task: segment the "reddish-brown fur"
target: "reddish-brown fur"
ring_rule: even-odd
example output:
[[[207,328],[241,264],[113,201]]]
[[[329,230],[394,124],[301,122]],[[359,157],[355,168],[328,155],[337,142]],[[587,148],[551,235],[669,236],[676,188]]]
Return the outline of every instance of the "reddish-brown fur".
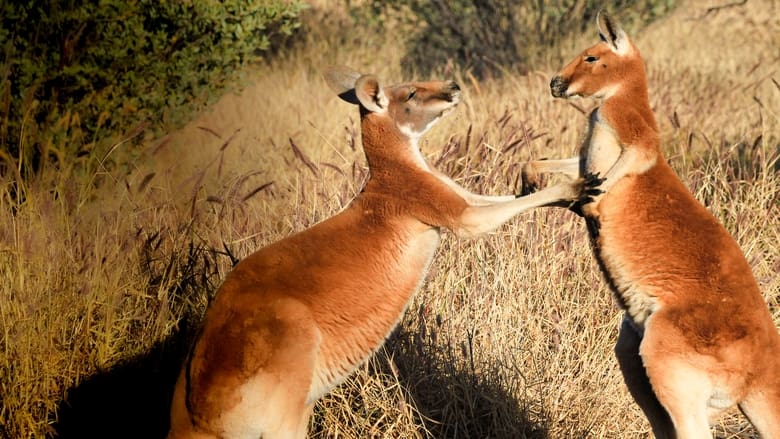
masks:
[[[567,160],[530,162],[523,170],[532,182],[537,172],[564,171],[570,174],[597,173],[605,179],[595,192],[590,187],[591,199],[581,200],[581,210],[588,224],[596,258],[614,294],[627,313],[615,351],[629,389],[646,414],[657,437],[710,438],[708,418],[737,403],[764,438],[780,438],[780,338],[747,262],[736,242],[710,212],[695,199],[667,163],[660,151],[658,130],[649,102],[643,61],[637,49],[615,22],[601,13],[598,21],[602,42],[586,50],[557,74],[550,84],[554,97],[594,97],[602,103],[591,115],[587,134],[579,157]]]
[[[473,236],[490,231],[520,212],[575,196],[580,190],[579,183],[559,185],[526,197],[489,197],[470,193],[425,163],[419,151],[416,140],[440,117],[453,109],[459,100],[459,88],[452,82],[420,82],[382,88],[375,77],[341,69],[331,69],[327,80],[345,101],[360,104],[362,140],[371,175],[362,192],[340,213],[308,229],[263,248],[240,262],[225,280],[206,314],[204,324],[177,382],[172,406],[170,438],[304,438],[313,403],[345,378],[381,344],[399,320],[412,294],[419,288],[438,243],[441,228],[447,228],[462,236]]]

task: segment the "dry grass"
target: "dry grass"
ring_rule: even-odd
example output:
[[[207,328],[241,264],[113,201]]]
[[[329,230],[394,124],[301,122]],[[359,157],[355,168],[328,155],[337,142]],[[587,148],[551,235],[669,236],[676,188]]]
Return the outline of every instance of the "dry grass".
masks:
[[[344,64],[394,80],[400,79],[398,40],[356,32],[355,37],[313,34],[305,48],[258,71],[242,94],[227,96],[183,130],[150,144],[143,156],[127,161],[125,171],[45,174],[26,188],[27,200],[19,205],[7,180],[0,189],[0,437],[159,437],[165,429],[167,399],[193,325],[235,259],[341,210],[360,188],[366,172],[359,145],[356,109],[340,102],[325,86],[319,72],[327,64]],[[447,233],[424,287],[417,295],[397,332],[369,363],[318,404],[311,430],[313,437],[585,438],[649,437],[648,426],[626,392],[612,350],[621,316],[595,267],[582,222],[568,211],[549,209],[521,215],[489,237],[464,242]],[[778,324],[780,320],[780,114],[779,6],[775,0],[751,0],[747,5],[700,17],[710,4],[690,3],[635,38],[647,61],[652,99],[668,159],[693,191],[736,237],[748,258]],[[546,85],[557,65],[543,65],[532,74],[479,83],[454,73],[467,92],[462,106],[423,140],[423,154],[470,189],[486,193],[514,193],[520,163],[528,158],[571,156],[585,121],[577,107],[551,99]],[[753,437],[741,417],[729,414],[715,427],[719,437]],[[594,34],[586,36],[568,56],[596,39]],[[321,17],[323,29],[338,16]],[[114,154],[127,158],[120,145]]]

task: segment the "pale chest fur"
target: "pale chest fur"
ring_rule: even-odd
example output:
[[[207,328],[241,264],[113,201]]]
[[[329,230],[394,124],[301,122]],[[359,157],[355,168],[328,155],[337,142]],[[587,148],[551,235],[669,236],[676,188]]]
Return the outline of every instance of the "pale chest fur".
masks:
[[[622,148],[615,132],[610,125],[599,116],[599,111],[597,110],[590,114],[588,130],[581,150],[580,157],[584,164],[585,171],[593,173],[597,173],[602,176],[609,170],[616,161],[622,152]]]
[[[382,252],[383,256],[375,260],[366,260],[365,264],[377,264],[378,272],[383,274],[376,278],[372,285],[355,285],[350,287],[363,289],[354,293],[354,301],[365,301],[361,304],[353,303],[342,304],[346,307],[359,308],[365,311],[354,322],[339,328],[323,328],[323,338],[315,369],[308,400],[315,401],[345,379],[379,347],[400,321],[414,294],[420,287],[427,273],[440,240],[439,229],[427,228],[427,230],[408,233],[404,238],[395,242],[393,246]]]

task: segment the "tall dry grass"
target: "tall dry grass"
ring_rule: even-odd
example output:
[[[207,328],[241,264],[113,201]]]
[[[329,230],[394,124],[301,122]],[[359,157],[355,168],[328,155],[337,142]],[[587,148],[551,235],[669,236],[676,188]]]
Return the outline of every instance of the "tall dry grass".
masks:
[[[182,130],[151,143],[140,157],[118,146],[113,153],[124,169],[45,173],[25,188],[26,201],[18,203],[8,175],[0,192],[0,435],[8,437],[161,437],[165,432],[168,400],[177,369],[208,300],[236,259],[340,211],[359,190],[367,174],[360,146],[356,109],[339,101],[325,86],[320,71],[328,64],[345,64],[392,81],[401,80],[399,38],[354,30],[344,33],[314,32],[305,46],[254,73],[250,87],[221,101]],[[520,215],[489,237],[466,241],[447,233],[423,288],[416,296],[400,326],[374,358],[318,404],[311,428],[312,437],[607,438],[650,437],[648,425],[625,390],[612,350],[621,317],[593,261],[581,219],[564,210],[546,209]],[[647,61],[651,95],[668,159],[692,191],[732,231],[748,258],[775,319],[780,324],[780,68],[777,1],[755,1],[705,15],[710,5],[693,1],[634,38]],[[558,65],[539,65],[533,73],[478,83],[466,73],[452,73],[465,89],[464,103],[421,142],[425,157],[471,190],[492,194],[516,192],[519,164],[530,158],[572,156],[581,133],[588,101],[572,105],[550,98],[547,83]],[[721,419],[714,430],[720,438],[755,437],[735,411]],[[317,17],[319,28],[349,23],[335,10]],[[596,39],[595,30],[571,49],[570,57]]]

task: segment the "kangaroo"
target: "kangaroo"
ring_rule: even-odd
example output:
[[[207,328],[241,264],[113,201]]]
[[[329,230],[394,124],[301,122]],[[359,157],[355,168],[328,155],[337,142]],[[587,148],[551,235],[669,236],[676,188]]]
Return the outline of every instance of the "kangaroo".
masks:
[[[574,206],[585,218],[596,260],[615,297],[626,313],[614,351],[630,392],[647,417],[657,438],[711,438],[709,419],[736,403],[763,438],[780,438],[780,338],[748,264],[736,242],[710,212],[693,197],[662,156],[657,125],[649,103],[645,67],[639,51],[616,21],[601,12],[596,19],[601,42],[585,50],[551,79],[550,88],[555,98],[593,97],[601,105],[590,114],[585,138],[577,158],[530,162],[523,167],[524,179],[533,188],[539,173],[554,172],[585,177],[587,195]]]
[[[363,149],[369,166],[369,177],[361,193],[342,212],[303,231],[272,244],[246,257],[229,273],[206,312],[205,321],[177,380],[172,403],[170,438],[272,439],[305,437],[309,419],[315,402],[341,382],[379,347],[400,320],[414,292],[420,288],[440,239],[440,231],[446,228],[463,237],[475,236],[494,230],[517,213],[575,197],[582,191],[582,181],[561,184],[524,197],[478,195],[470,192],[426,163],[418,147],[418,139],[444,115],[453,111],[460,99],[460,89],[454,81],[418,82],[383,87],[375,75],[362,75],[344,67],[329,69],[325,80],[343,100],[359,106]]]

